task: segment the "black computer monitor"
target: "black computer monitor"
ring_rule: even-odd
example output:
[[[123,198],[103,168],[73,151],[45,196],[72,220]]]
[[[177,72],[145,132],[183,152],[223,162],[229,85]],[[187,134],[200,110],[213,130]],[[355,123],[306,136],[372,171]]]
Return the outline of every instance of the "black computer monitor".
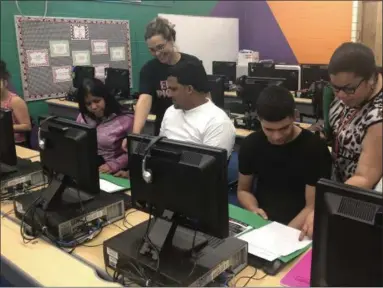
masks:
[[[64,202],[67,203],[77,203],[87,201],[92,199],[100,192],[99,183],[99,175],[97,159],[97,139],[96,128],[92,128],[87,125],[77,123],[74,121],[62,118],[49,117],[41,121],[39,135],[40,157],[43,168],[52,176],[49,185],[42,194],[43,202],[43,209],[53,209]]]
[[[208,75],[207,74],[209,83],[210,91],[213,103],[217,106],[223,109],[224,107],[224,96],[225,88],[224,77],[219,75]]]
[[[238,94],[242,99],[244,105],[248,106],[249,110],[255,110],[256,104],[258,100],[260,94],[266,87],[274,85],[283,86],[285,79],[283,78],[261,77],[254,77],[242,76],[239,80],[238,84],[239,88]]]
[[[284,87],[290,91],[298,91],[299,89],[298,83],[299,81],[299,74],[297,70],[285,69],[274,69],[274,71],[272,73],[272,77],[281,78],[282,78],[286,79],[283,84]]]
[[[0,162],[7,165],[11,166],[15,166],[17,163],[17,159],[15,145],[13,125],[12,115],[12,111],[8,109],[1,108],[0,111]]]
[[[74,66],[73,69],[73,77],[72,84],[73,82],[73,87],[79,89],[85,79],[90,79],[95,77],[95,68],[92,66]]]
[[[147,211],[159,218],[155,223],[148,234],[151,241],[162,251],[198,250],[207,244],[207,238],[194,234],[199,231],[218,238],[225,238],[229,236],[228,221],[227,170],[227,151],[223,149],[166,139],[161,139],[156,144],[150,145],[159,138],[149,136],[128,134],[131,186],[131,193],[133,206],[138,207],[144,203]],[[190,233],[183,231],[182,226],[195,230]],[[151,173],[152,181],[147,183],[147,172]],[[164,244],[165,240],[169,245]]]
[[[383,287],[383,224],[382,220],[383,210],[383,196],[378,192],[350,186],[328,180],[320,180],[316,187],[315,212],[312,256],[311,279],[311,287],[320,287],[327,286],[338,287],[347,286],[351,287],[366,286]]]
[[[231,82],[234,83],[236,79],[236,67],[237,63],[236,62],[222,61],[213,61],[212,64],[212,69],[213,75],[218,75],[225,76],[226,80]]]
[[[276,77],[274,76],[273,76],[275,68],[275,64],[273,63],[267,63],[250,62],[252,63],[248,63],[248,76],[253,77]]]
[[[309,89],[312,83],[323,80],[324,81],[330,81],[328,73],[328,65],[324,64],[301,64],[301,88],[304,89]]]
[[[114,96],[118,98],[129,98],[130,96],[130,73],[128,69],[110,68],[105,68],[105,84],[109,92]]]

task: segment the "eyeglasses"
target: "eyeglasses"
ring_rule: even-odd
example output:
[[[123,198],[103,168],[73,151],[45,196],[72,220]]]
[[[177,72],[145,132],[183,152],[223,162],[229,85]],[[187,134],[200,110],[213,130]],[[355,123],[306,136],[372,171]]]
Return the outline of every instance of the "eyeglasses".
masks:
[[[335,94],[336,93],[340,93],[338,92],[343,91],[345,94],[350,95],[355,94],[356,91],[365,79],[361,79],[361,80],[357,86],[353,87],[348,87],[346,86],[342,87],[336,86],[333,84],[331,84],[332,88]]]
[[[166,46],[167,42],[166,42],[162,44],[158,44],[157,46],[153,47],[149,47],[149,50],[154,53],[163,51]]]

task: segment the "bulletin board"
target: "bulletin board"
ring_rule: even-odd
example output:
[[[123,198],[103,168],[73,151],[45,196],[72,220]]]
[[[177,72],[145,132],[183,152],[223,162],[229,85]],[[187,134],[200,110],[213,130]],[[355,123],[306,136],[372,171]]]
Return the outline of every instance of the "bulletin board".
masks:
[[[95,77],[102,80],[106,77],[104,71],[106,67],[130,69],[130,84],[132,88],[132,75],[130,33],[129,21],[123,20],[115,20],[45,17],[31,17],[15,16],[15,23],[24,99],[28,101],[33,101],[52,98],[64,97],[72,87],[72,72],[73,66],[95,66]]]

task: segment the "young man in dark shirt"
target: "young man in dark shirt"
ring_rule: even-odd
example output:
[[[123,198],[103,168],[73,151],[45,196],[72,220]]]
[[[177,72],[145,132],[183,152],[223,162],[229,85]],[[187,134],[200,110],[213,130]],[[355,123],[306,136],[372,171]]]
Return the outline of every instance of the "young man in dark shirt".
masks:
[[[282,223],[298,229],[302,227],[306,217],[314,208],[316,182],[321,178],[329,178],[331,174],[331,157],[327,146],[320,138],[309,131],[294,125],[295,113],[295,103],[292,95],[286,88],[272,86],[263,90],[257,102],[256,110],[262,126],[262,131],[251,134],[242,143],[239,155],[239,180],[237,193],[239,201],[243,207],[268,219]],[[253,183],[256,179],[256,188],[253,192]]]

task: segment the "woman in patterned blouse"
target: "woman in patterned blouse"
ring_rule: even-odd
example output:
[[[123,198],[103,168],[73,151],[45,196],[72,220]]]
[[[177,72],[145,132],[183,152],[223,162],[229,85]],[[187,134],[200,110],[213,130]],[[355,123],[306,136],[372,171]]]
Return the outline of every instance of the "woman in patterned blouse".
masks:
[[[331,131],[333,162],[333,180],[362,188],[373,189],[382,177],[382,125],[383,119],[382,110],[383,106],[382,77],[377,68],[373,51],[362,43],[344,43],[336,49],[331,58],[328,69],[335,98],[330,107],[329,120]],[[305,235],[312,236],[314,213],[310,213],[302,230],[301,238]]]

